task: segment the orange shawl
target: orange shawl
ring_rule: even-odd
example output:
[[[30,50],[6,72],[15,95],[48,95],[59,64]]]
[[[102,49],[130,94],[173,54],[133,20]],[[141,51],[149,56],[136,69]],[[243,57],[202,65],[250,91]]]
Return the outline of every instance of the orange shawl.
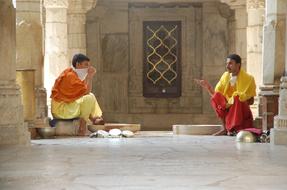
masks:
[[[62,102],[62,101],[67,103],[72,102],[77,99],[86,94],[87,90],[87,84],[83,81],[80,80],[77,75],[76,72],[74,72],[72,68],[67,68],[69,69],[64,70],[60,75],[55,81],[52,91],[51,98],[55,100],[55,101]]]

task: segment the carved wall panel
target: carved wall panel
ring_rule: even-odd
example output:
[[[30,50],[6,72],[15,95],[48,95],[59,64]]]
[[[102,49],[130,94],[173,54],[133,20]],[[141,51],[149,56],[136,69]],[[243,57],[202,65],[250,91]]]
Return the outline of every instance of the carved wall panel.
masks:
[[[144,31],[143,42],[144,47],[143,48],[143,92],[144,97],[154,97],[163,98],[180,97],[181,93],[181,22],[177,21],[144,21],[143,26]]]
[[[129,9],[129,27],[130,49],[129,72],[129,86],[128,90],[129,94],[129,112],[132,113],[201,113],[201,91],[192,83],[193,78],[199,78],[201,75],[201,53],[196,51],[197,47],[201,47],[202,40],[200,32],[202,26],[200,20],[202,19],[201,6],[192,4],[178,5],[173,7],[155,6],[152,4],[144,6],[136,4],[130,4]],[[144,45],[143,39],[144,23],[154,21],[161,22],[172,21],[181,23],[181,53],[180,57],[181,61],[182,76],[181,81],[182,83],[181,96],[176,98],[147,98],[143,96],[143,67],[144,53],[143,49]]]

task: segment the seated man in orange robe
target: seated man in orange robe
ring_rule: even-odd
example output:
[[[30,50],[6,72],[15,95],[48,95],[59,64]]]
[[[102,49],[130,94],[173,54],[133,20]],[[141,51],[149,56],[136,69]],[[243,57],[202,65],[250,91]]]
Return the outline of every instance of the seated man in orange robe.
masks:
[[[59,119],[67,119],[80,118],[80,124],[78,134],[81,135],[85,135],[86,131],[86,121],[91,120],[93,124],[104,124],[102,117],[102,112],[99,106],[95,97],[91,92],[92,86],[92,81],[96,71],[94,67],[90,65],[90,59],[86,56],[82,54],[76,54],[73,58],[71,67],[64,70],[56,80],[53,87],[51,96],[52,100],[51,105],[51,111],[54,118]]]
[[[256,87],[255,82],[253,77],[244,71],[241,67],[241,59],[239,55],[234,54],[230,54],[227,58],[226,62],[226,66],[227,72],[223,73],[221,77],[214,90],[210,84],[205,80],[194,79],[196,82],[207,91],[211,96],[211,104],[216,113],[218,117],[222,119],[224,126],[224,128],[213,135],[220,135],[236,133],[243,129],[253,129],[253,117],[249,105],[252,105],[254,101],[254,96],[256,96]]]

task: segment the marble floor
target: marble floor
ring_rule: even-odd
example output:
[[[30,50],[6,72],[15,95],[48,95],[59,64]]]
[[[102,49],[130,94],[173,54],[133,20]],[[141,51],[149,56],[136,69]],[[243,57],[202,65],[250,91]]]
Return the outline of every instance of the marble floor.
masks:
[[[230,190],[234,189],[247,190],[274,190],[287,190],[287,146],[273,146],[269,144],[254,143],[250,144],[236,143],[234,137],[192,136],[173,136],[170,132],[160,133],[142,133],[134,138],[123,138],[119,139],[113,138],[102,139],[96,138],[69,138],[38,140],[33,140],[30,147],[0,147],[0,190],[79,190],[83,189],[92,190],[190,190],[216,190],[223,189]]]

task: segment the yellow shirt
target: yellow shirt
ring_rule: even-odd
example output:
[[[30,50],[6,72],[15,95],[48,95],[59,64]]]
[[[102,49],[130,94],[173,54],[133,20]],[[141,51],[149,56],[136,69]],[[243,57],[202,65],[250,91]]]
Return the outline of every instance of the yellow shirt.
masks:
[[[239,96],[239,101],[243,102],[251,98],[252,97],[256,96],[256,87],[255,82],[253,76],[249,75],[248,73],[241,69],[240,69],[239,73],[237,76],[237,78],[235,86],[231,86],[229,80],[230,82],[230,74],[229,72],[225,72],[221,77],[215,88],[215,92],[219,92],[225,96],[225,97],[229,103],[232,102],[234,96]]]

